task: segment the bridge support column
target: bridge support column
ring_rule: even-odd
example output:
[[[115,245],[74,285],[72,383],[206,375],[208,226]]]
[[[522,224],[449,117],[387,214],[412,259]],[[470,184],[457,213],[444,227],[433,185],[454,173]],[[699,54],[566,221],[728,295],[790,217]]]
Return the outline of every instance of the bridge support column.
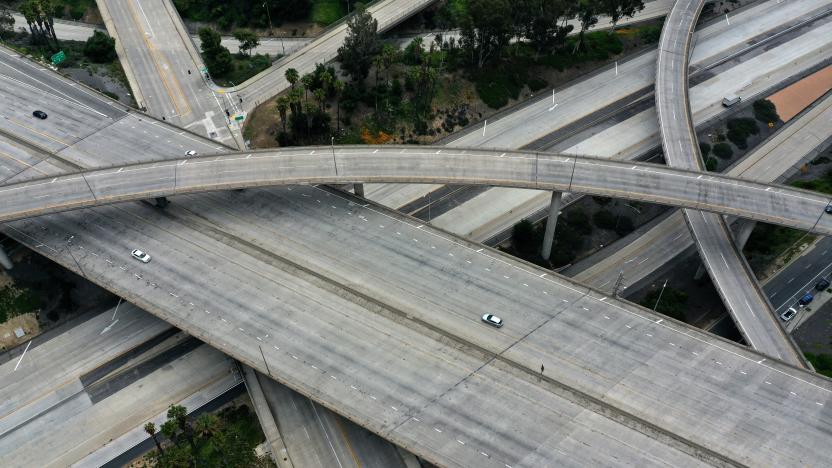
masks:
[[[702,279],[703,276],[706,270],[704,266],[705,265],[700,262],[698,267],[694,275],[694,280],[698,281],[698,280]]]
[[[541,255],[544,260],[548,260],[550,256],[561,205],[562,197],[562,192],[554,191],[552,194],[547,221],[546,224],[543,244],[541,250]]]
[[[0,246],[0,266],[7,270],[11,270],[13,268],[13,264],[10,258],[6,253],[3,248],[1,244]]]
[[[359,197],[364,197],[364,185],[363,183],[361,184],[358,183],[354,184],[354,194]]]
[[[734,235],[735,241],[739,250],[742,251],[756,225],[756,221],[750,220],[742,220],[738,222],[738,226]]]

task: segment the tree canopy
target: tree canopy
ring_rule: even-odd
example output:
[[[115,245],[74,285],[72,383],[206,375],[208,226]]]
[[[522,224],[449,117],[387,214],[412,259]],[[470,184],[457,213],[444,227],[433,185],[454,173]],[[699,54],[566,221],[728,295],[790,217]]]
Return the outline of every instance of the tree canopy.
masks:
[[[228,49],[221,45],[221,35],[216,31],[208,27],[202,28],[198,31],[200,39],[203,58],[210,74],[216,77],[222,77],[232,71],[234,66],[232,57]]]
[[[100,31],[96,30],[88,39],[84,47],[84,55],[92,61],[99,63],[107,63],[116,59],[117,55],[115,48],[115,39]]]
[[[338,59],[343,69],[351,76],[354,81],[360,81],[367,77],[375,55],[379,52],[380,46],[377,33],[378,23],[364,7],[359,5],[354,13],[347,21],[348,33],[343,45],[338,50]]]

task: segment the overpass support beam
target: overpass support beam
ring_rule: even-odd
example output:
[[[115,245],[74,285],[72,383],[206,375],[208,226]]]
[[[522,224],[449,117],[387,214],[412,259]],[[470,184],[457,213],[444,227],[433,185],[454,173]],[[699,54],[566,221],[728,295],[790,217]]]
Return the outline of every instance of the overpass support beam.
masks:
[[[554,191],[552,194],[547,221],[546,224],[543,244],[541,250],[541,255],[544,260],[548,260],[550,256],[556,227],[560,211],[562,196],[562,192]]]
[[[364,185],[362,182],[361,184],[357,183],[355,184],[354,185],[354,194],[359,197],[364,197]]]
[[[11,270],[13,268],[13,264],[10,258],[6,253],[3,248],[1,244],[0,246],[0,266],[7,270]]]
[[[758,222],[751,220],[740,220],[737,224],[737,228],[734,237],[737,246],[740,251],[743,249],[755,227]]]

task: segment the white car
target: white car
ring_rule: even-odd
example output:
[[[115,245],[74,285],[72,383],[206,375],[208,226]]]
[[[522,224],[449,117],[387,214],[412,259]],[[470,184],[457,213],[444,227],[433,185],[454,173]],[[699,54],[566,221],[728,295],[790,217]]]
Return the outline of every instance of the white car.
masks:
[[[196,156],[198,153],[194,150],[190,150],[186,152],[186,156]]]
[[[780,317],[783,321],[788,321],[792,319],[797,313],[796,309],[792,307],[791,307],[790,308],[781,314]]]
[[[490,314],[486,314],[482,316],[482,321],[488,324],[498,328],[502,327],[504,323],[502,319],[494,315]]]
[[[150,262],[151,258],[151,256],[145,252],[142,251],[138,249],[134,249],[131,253],[132,256],[136,259],[144,263],[146,263]]]

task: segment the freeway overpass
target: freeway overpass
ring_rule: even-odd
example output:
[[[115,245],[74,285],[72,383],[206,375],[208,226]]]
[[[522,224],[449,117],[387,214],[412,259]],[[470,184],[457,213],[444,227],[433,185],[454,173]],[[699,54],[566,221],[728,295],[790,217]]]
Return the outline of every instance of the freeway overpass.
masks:
[[[605,290],[611,289],[619,274],[623,271],[625,284],[633,285],[650,278],[652,274],[674,261],[678,261],[678,256],[694,246],[681,212],[676,212],[637,238],[625,240],[628,244],[611,252],[600,252],[590,259],[564,271],[569,276],[580,282]],[[725,174],[762,182],[780,182],[790,175],[800,163],[810,160],[818,154],[832,138],[832,95],[829,95],[799,117],[792,120],[776,134],[728,170]]]
[[[749,345],[769,355],[778,357],[796,365],[809,367],[803,355],[780,324],[769,301],[734,241],[730,230],[721,215],[686,209],[683,214],[705,266],[712,278],[716,288]],[[688,95],[688,66],[693,32],[705,0],[677,0],[666,20],[660,40],[656,66],[655,99],[664,157],[669,166],[700,170],[704,168],[691,116]]]
[[[49,213],[118,202],[225,189],[301,184],[334,184],[376,182],[488,185],[586,193],[692,208],[778,224],[827,235],[832,235],[832,218],[823,211],[832,202],[829,196],[784,186],[770,185],[718,175],[673,169],[662,165],[616,161],[597,158],[544,154],[532,152],[417,146],[376,146],[302,147],[154,161],[32,180],[0,188],[0,195],[5,202],[0,211],[0,221],[8,221]]]

